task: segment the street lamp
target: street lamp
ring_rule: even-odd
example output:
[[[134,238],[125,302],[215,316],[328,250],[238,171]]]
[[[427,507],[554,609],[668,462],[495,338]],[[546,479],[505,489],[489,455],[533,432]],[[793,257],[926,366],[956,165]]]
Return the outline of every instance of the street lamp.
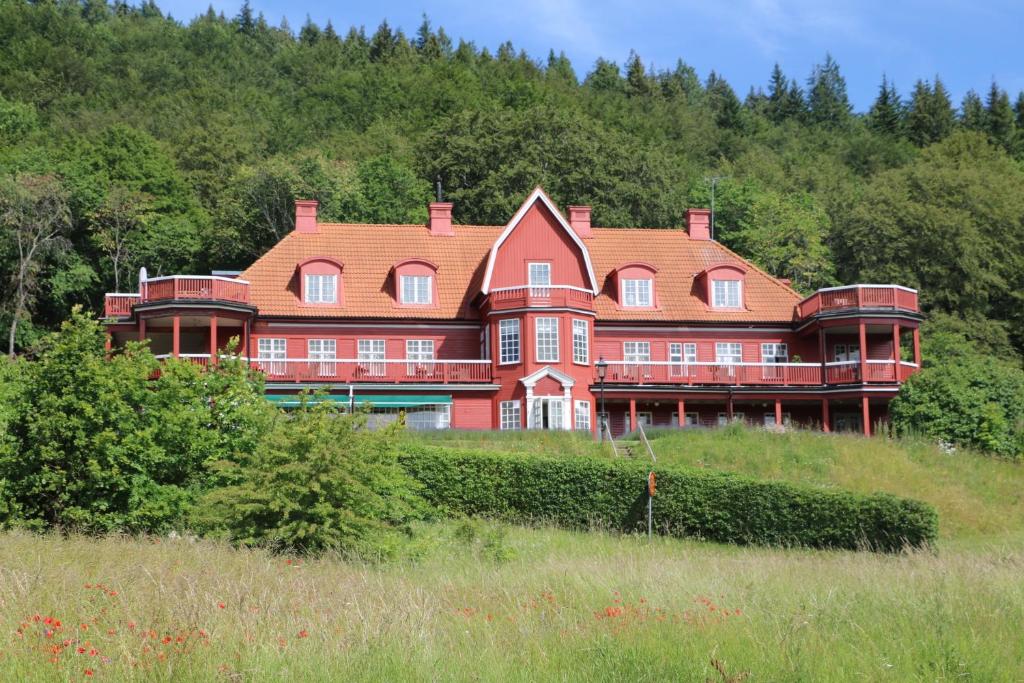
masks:
[[[607,371],[608,364],[601,355],[595,365],[600,385],[600,415],[599,438],[599,443],[603,441],[603,436],[606,426],[606,415],[604,393],[604,383]]]

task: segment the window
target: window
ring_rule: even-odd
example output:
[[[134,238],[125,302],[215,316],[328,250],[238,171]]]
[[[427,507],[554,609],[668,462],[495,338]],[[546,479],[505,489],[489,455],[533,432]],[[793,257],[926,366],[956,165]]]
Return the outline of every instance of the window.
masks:
[[[734,342],[718,342],[716,345],[716,363],[723,364],[734,364],[742,362],[742,347],[740,343]]]
[[[285,374],[287,364],[283,362],[287,356],[287,346],[286,339],[280,338],[260,338],[257,343],[259,366],[266,374],[273,375],[280,375]]]
[[[577,319],[573,319],[572,323],[573,339],[573,362],[578,364],[589,365],[589,341],[588,324],[586,320]]]
[[[591,431],[590,410],[590,401],[577,400],[575,402],[574,425],[576,431]]]
[[[687,366],[697,363],[697,345],[694,343],[669,343],[669,359],[671,372],[673,376],[682,376],[686,374],[688,370]]]
[[[382,362],[366,362],[369,361],[385,361],[385,344],[384,340],[369,339],[360,339],[357,343],[358,360],[360,361],[360,371],[364,374],[373,377],[380,377],[386,375],[386,363]]]
[[[434,370],[434,363],[430,362],[434,360],[434,340],[406,340],[406,357],[408,361],[416,361],[407,363],[407,373],[411,376],[429,376]]]
[[[627,307],[648,307],[652,306],[652,281],[649,279],[624,279],[622,285],[623,305]]]
[[[765,427],[776,427],[776,417],[774,412],[766,412],[763,417]],[[791,414],[788,412],[783,412],[783,426],[790,426],[791,422]]]
[[[788,363],[788,348],[787,344],[781,343],[761,343],[761,357],[762,363]]]
[[[741,292],[742,282],[739,280],[712,280],[712,306],[716,308],[740,308],[742,300]]]
[[[412,430],[428,430],[449,429],[451,422],[451,404],[438,404],[421,408],[411,408],[405,411],[405,426]]]
[[[529,263],[528,270],[529,285],[542,287],[551,285],[551,265],[548,263]]]
[[[336,358],[336,340],[332,339],[309,339],[307,343],[308,357],[310,361],[334,361]],[[334,375],[336,371],[336,363],[332,362],[320,362],[313,365],[319,377],[329,377]]]
[[[331,304],[336,303],[337,297],[337,275],[306,274],[305,279],[305,302],[310,303],[320,303]]]
[[[724,426],[729,423],[728,414],[724,412],[719,412],[717,417],[717,421],[719,426]],[[743,422],[745,417],[744,412],[733,412],[732,422]]]
[[[499,352],[500,356],[499,360],[501,364],[512,364],[520,362],[520,321],[517,319],[504,319],[499,322]]]
[[[643,363],[650,362],[650,342],[624,342],[624,360],[628,363]]]
[[[521,430],[521,409],[519,401],[502,401],[500,404],[500,430]]]
[[[860,358],[860,351],[858,346],[853,344],[848,345],[842,344],[836,344],[834,348],[834,358],[836,362],[859,362]]]
[[[549,317],[541,317],[536,319],[536,350],[538,362],[559,362],[559,346],[558,319]]]
[[[406,304],[410,304],[423,305],[432,303],[432,276],[426,275],[402,275],[400,279],[401,281],[401,303]]]
[[[639,426],[648,427],[653,426],[653,413],[649,411],[638,411],[636,414],[638,428]],[[628,430],[630,424],[630,412],[624,412],[624,422]]]

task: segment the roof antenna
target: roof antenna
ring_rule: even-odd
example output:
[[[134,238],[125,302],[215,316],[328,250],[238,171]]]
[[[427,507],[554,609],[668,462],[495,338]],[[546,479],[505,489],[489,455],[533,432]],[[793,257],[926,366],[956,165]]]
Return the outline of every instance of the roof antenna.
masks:
[[[441,176],[439,174],[436,179],[436,202],[442,202],[443,200]]]
[[[715,192],[718,182],[729,178],[729,176],[712,176],[710,177],[705,177],[705,182],[709,182],[711,186],[711,197],[710,220],[710,239],[715,240]]]

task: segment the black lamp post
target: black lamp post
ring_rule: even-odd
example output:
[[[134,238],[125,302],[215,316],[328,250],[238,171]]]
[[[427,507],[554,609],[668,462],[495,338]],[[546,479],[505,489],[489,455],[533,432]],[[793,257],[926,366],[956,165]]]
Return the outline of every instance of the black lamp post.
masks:
[[[599,443],[603,441],[603,436],[606,426],[606,415],[604,393],[604,385],[608,364],[601,355],[595,365],[600,385],[600,408]]]

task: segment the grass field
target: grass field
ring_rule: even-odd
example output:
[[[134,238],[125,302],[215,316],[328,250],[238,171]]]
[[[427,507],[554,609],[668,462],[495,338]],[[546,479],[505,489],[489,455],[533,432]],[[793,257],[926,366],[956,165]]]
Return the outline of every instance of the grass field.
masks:
[[[992,545],[983,550],[893,555],[738,548],[684,541],[454,523],[424,527],[420,559],[375,566],[332,559],[305,561],[187,540],[65,538],[12,533],[0,537],[0,676],[3,680],[376,681],[392,680],[529,681],[541,680],[726,681],[748,673],[750,681],[1018,681],[1024,679],[1019,627],[1024,621],[1024,555],[1018,547]]]
[[[948,454],[924,440],[896,440],[822,434],[798,430],[782,434],[737,426],[715,430],[657,431],[650,436],[659,464],[683,464],[745,474],[759,478],[792,481],[827,488],[838,488],[867,493],[879,491],[920,499],[936,506],[940,517],[940,538],[943,543],[969,544],[1015,540],[1024,545],[1024,465],[965,451]],[[486,434],[469,432],[441,432],[415,435],[416,440],[467,448],[496,449],[568,457],[586,455],[612,456],[607,444],[603,448],[587,437],[565,432],[530,432]],[[635,457],[649,459],[643,447],[634,442]]]

